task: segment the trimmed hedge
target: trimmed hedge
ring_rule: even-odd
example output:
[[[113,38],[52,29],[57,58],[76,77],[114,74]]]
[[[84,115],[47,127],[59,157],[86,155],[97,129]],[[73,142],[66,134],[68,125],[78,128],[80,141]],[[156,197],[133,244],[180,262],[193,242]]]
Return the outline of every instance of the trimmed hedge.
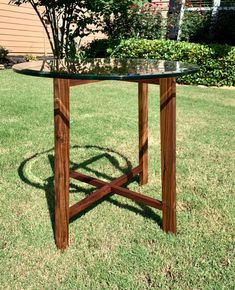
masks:
[[[108,51],[113,57],[126,58],[149,58],[169,60],[174,60],[196,64],[200,66],[200,69],[198,73],[181,77],[177,79],[179,83],[212,86],[235,86],[235,47],[224,45],[213,44],[209,45],[204,45],[184,42],[180,42],[169,40],[144,40],[130,39],[121,41],[119,45],[114,49],[109,49]]]

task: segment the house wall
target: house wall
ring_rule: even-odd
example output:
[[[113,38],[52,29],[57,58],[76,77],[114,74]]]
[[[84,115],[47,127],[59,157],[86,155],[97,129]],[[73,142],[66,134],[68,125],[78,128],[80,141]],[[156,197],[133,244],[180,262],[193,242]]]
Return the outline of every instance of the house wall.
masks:
[[[19,6],[8,4],[10,0],[0,0],[0,46],[3,46],[8,49],[11,55],[23,55],[27,54],[40,55],[46,55],[51,54],[51,50],[50,45],[48,41],[47,36],[41,23],[37,15],[33,9],[29,4],[23,4]],[[101,34],[91,35],[85,38],[82,42],[83,43],[91,42],[94,38],[101,38],[105,37]]]
[[[43,55],[47,54],[51,52],[50,46],[45,33],[42,25],[36,14],[30,5],[25,4],[21,6],[17,6],[8,4],[10,0],[0,0],[0,44],[8,49],[11,54],[15,55],[28,54]]]

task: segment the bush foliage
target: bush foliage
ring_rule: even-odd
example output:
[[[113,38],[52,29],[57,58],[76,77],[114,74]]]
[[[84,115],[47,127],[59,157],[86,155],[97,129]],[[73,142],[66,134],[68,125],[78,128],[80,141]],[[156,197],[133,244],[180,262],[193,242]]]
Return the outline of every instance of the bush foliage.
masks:
[[[192,42],[203,43],[218,43],[222,44],[235,45],[235,10],[222,10],[218,12],[217,17],[213,20],[211,15],[211,11],[203,11],[199,9],[195,11],[185,11],[181,27],[181,31],[180,40]]]
[[[85,52],[85,56],[88,58],[102,58],[109,57],[111,52],[120,44],[120,40],[104,39],[96,39],[86,45],[80,49]]]
[[[7,49],[2,46],[0,46],[0,63],[5,62],[7,56],[9,52]]]
[[[211,11],[185,11],[182,24],[181,27],[181,31],[180,40],[185,41],[201,43],[205,42],[207,43],[212,41],[212,37],[210,29],[211,25]]]
[[[136,1],[124,0],[126,1],[108,1],[109,5],[104,6],[103,15],[103,31],[109,38],[117,40],[118,39],[140,38],[149,39],[158,39],[163,37],[165,32],[164,21],[161,13],[162,7],[157,4],[151,3],[143,3],[146,1],[139,1],[139,4],[135,3]]]
[[[224,43],[235,46],[235,10],[225,10],[223,11],[219,11],[217,19],[215,25],[213,29],[214,37],[214,42]],[[233,5],[235,6],[235,2]]]
[[[235,74],[234,70],[235,60],[235,48],[227,45],[217,45],[219,44],[204,45],[192,43],[172,41],[170,40],[142,40],[130,39],[121,41],[119,45],[116,48],[112,50],[111,54],[113,57],[128,58],[151,58],[169,60],[173,60],[196,64],[200,66],[200,69],[198,73],[182,77],[178,79],[178,83],[214,86],[235,86]]]

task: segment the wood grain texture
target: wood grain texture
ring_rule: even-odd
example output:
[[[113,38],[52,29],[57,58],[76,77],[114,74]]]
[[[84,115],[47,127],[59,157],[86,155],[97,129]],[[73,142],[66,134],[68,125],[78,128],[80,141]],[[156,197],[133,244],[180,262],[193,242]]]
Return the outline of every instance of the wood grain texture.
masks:
[[[142,172],[140,174],[140,185],[145,185],[148,181],[148,84],[146,83],[139,82],[138,85],[138,96],[139,118],[139,163],[142,168]]]
[[[130,171],[131,172],[122,175],[109,183],[98,179],[94,177],[89,176],[82,173],[73,171],[71,169],[70,173],[70,177],[97,187],[101,187],[107,184],[111,185],[121,186],[132,178],[140,173],[142,167],[138,166],[134,168]]]
[[[88,196],[80,201],[69,208],[69,216],[70,218],[78,214],[84,210],[89,207],[96,202],[101,199],[105,196],[111,192],[111,187],[108,185],[106,185],[101,188],[100,188],[93,192]]]
[[[148,206],[158,209],[162,210],[162,202],[153,198],[144,195],[140,193],[129,190],[129,189],[116,186],[112,186],[111,188],[112,192],[117,194],[135,201],[139,203],[142,203]]]
[[[163,231],[168,232],[176,233],[176,82],[175,78],[168,78],[166,79],[160,79],[160,117],[161,151],[161,161],[162,183],[162,192],[163,214]]]
[[[56,244],[58,248],[63,250],[68,246],[69,242],[69,81],[61,79],[54,79],[54,115],[55,137],[55,236]]]
[[[70,86],[74,86],[86,84],[99,82],[99,80],[81,80],[71,79],[70,81],[69,79],[69,84]]]
[[[97,187],[99,188],[88,196],[82,200],[70,207],[69,212],[70,219],[71,218],[92,205],[94,203],[102,198],[108,194],[112,192],[140,203],[162,210],[162,202],[160,201],[131,190],[120,187],[125,183],[131,178],[139,173],[141,169],[140,166],[138,166],[134,168],[129,173],[125,174],[118,178],[110,182],[108,182],[74,171],[70,171],[70,177]]]
[[[138,173],[140,176],[140,184],[144,184],[148,182],[148,82],[138,82],[139,128],[139,165],[127,173],[109,183],[74,171],[69,171],[69,88],[72,86],[91,83],[97,81],[81,80],[70,80],[54,79],[54,99],[55,121],[55,223],[55,234],[56,244],[59,249],[65,249],[69,243],[69,219],[89,207],[97,201],[112,192],[163,211],[163,231],[176,233],[176,180],[175,176],[176,172],[176,85],[175,78],[159,79],[160,87],[160,120],[161,142],[162,191],[162,201],[160,201],[122,187],[120,187]],[[69,207],[69,178],[71,177],[99,188],[77,203]],[[152,83],[159,83],[157,81]]]
[[[140,166],[136,166],[138,167],[133,168],[129,173],[125,174],[109,183],[86,175],[78,172],[72,171],[70,171],[70,177],[76,179],[94,186],[98,187],[99,189],[92,193],[87,197],[70,207],[69,212],[69,217],[71,218],[92,205],[92,204],[111,192],[113,186],[120,186],[127,182],[130,179],[136,175],[140,173],[141,169]]]
[[[145,79],[137,80],[133,80],[129,79],[131,80],[125,80],[123,81],[129,82],[140,83],[155,84],[159,84],[159,79]]]

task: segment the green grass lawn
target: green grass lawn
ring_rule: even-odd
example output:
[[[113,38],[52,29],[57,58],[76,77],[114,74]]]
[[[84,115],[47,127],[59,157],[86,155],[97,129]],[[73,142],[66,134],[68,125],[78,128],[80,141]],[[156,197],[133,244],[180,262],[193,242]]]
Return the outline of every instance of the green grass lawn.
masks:
[[[0,235],[0,289],[134,289],[235,289],[235,251],[234,162],[235,142],[234,138],[235,118],[235,90],[181,86],[177,86],[177,224],[178,232],[177,236],[165,234],[161,229],[161,212],[136,203],[116,195],[111,196],[92,209],[70,223],[70,247],[63,253],[56,249],[53,236],[53,115],[52,80],[18,75],[8,70],[0,72]],[[107,180],[120,175],[132,166],[136,166],[138,158],[137,111],[137,88],[135,84],[116,82],[104,82],[73,88],[71,95],[71,166],[83,172]],[[129,184],[128,188],[160,199],[159,96],[159,86],[150,86],[149,111],[149,183],[140,188],[136,178]],[[87,185],[71,180],[70,203],[80,200],[94,188]]]

